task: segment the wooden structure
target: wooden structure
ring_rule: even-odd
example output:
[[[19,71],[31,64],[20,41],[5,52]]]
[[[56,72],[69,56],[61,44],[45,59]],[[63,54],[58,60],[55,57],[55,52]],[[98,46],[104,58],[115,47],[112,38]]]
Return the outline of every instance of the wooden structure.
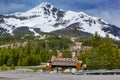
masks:
[[[54,57],[50,59],[52,60],[48,63],[46,64],[50,64],[46,67],[49,69],[56,67],[67,67],[76,68],[76,70],[80,70],[82,66],[82,61],[78,61],[78,59],[74,58],[56,58]]]
[[[63,53],[58,50],[57,53],[59,54],[56,56],[52,56],[50,62],[49,60],[47,67],[46,65],[47,69],[50,69],[56,67],[66,67],[70,68],[68,67],[75,68],[77,69],[75,70],[80,70],[86,68],[85,64],[83,68],[83,62],[78,60],[77,58],[77,54],[79,53],[82,48],[81,45],[83,44],[79,42],[74,42],[72,49],[71,47],[72,52],[71,55],[72,53],[72,58],[63,58],[65,57],[61,54]]]
[[[77,65],[75,64],[79,61],[77,59],[71,58],[52,58],[51,61],[51,65],[54,66],[73,66],[73,67]]]

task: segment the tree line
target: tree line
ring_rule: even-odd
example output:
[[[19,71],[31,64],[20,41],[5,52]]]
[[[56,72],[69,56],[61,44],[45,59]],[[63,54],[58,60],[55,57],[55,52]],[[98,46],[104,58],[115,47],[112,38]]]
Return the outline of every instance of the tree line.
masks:
[[[29,41],[28,40],[27,45],[23,46],[19,46],[18,48],[10,48],[12,47],[6,48],[0,48],[0,66],[2,66],[4,64],[8,66],[14,65],[15,66],[31,66],[40,65],[41,62],[48,62],[46,61],[50,60],[51,56],[53,55],[57,55],[57,50],[61,50],[65,52],[63,53],[67,53],[65,54],[69,53],[65,50],[69,49],[69,46],[73,43],[70,40],[70,38],[62,37],[49,37],[49,38],[41,40],[37,40]],[[70,56],[69,54],[68,56]]]
[[[78,58],[82,60],[87,64],[89,70],[90,69],[120,69],[120,62],[119,64],[120,58],[120,50],[118,46],[119,45],[114,44],[113,41],[109,38],[109,34],[108,36],[107,34],[105,38],[100,37],[100,34],[99,36],[96,32],[95,35],[92,39],[91,42],[92,49],[90,51],[86,51],[79,55]]]
[[[36,40],[32,38],[31,40],[24,40],[28,42],[27,43],[25,46],[20,46],[16,48],[10,48],[12,47],[6,48],[0,48],[0,66],[4,65],[4,64],[8,66],[14,65],[15,66],[31,66],[40,65],[41,62],[46,62],[50,59],[52,55],[57,55],[57,50],[63,51],[63,56],[66,57],[71,57],[71,52],[68,51],[70,46],[72,45],[72,43],[69,37],[58,37],[54,36],[56,37],[49,37],[45,39],[41,40],[38,39]],[[109,34],[108,36],[107,34],[105,38],[100,37],[96,32],[95,35],[87,40],[85,38],[82,40],[81,39],[77,41],[84,41],[83,42],[84,44],[82,45],[87,45],[92,46],[92,49],[89,51],[85,51],[81,52],[79,56],[78,55],[78,59],[83,61],[83,62],[87,64],[87,68],[90,69],[119,69],[120,67],[120,62],[119,64],[120,58],[120,53],[119,46],[113,43],[115,42],[109,38]],[[6,42],[8,41],[5,38]],[[7,39],[9,39],[8,37]],[[3,38],[2,40],[4,40]],[[118,43],[117,41],[116,43]]]

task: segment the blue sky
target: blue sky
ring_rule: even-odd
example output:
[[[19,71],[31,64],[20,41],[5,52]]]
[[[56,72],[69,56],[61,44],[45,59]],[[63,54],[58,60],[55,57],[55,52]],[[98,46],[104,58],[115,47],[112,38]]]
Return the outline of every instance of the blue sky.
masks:
[[[80,11],[86,12],[88,14],[92,16],[96,16],[102,18],[108,22],[114,24],[118,26],[120,26],[120,0],[0,0],[0,14],[5,13],[3,14],[18,12],[23,12],[32,8],[40,4],[41,3],[46,1],[50,3],[55,6],[55,7],[60,8],[64,10],[71,10],[79,12]]]

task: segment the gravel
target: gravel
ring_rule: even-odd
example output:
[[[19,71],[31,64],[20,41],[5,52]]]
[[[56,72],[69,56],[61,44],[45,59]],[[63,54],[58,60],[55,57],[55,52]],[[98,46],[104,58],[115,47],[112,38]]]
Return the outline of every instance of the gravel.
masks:
[[[12,71],[9,71],[5,72],[0,72],[0,80],[120,80],[120,75],[75,75],[69,74],[55,73],[52,74],[43,72],[44,73],[40,72],[42,73],[32,72],[20,72]]]

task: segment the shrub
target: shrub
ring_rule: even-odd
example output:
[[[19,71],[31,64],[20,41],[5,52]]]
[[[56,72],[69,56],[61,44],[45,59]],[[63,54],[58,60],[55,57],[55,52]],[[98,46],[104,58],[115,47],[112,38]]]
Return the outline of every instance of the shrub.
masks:
[[[8,70],[8,68],[4,63],[1,69],[1,70],[6,71],[4,70]]]

